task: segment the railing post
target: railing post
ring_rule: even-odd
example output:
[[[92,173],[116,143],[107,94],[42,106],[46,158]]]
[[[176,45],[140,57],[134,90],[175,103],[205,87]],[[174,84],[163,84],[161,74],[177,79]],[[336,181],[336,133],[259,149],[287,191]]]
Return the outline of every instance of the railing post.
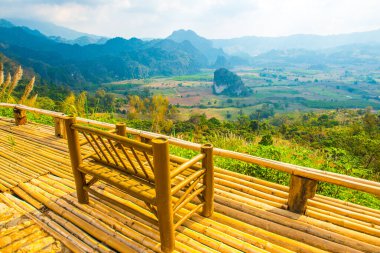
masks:
[[[294,175],[291,175],[291,179],[289,191],[288,204],[288,210],[289,210],[296,213],[303,214],[305,213],[306,208],[307,200],[314,197],[316,193],[316,192],[318,181]]]
[[[156,198],[158,218],[159,228],[160,231],[161,249],[164,252],[171,252],[174,250],[175,244],[174,226],[173,219],[173,212],[171,190],[171,185],[169,161],[169,145],[167,140],[162,138],[158,138],[153,140],[152,139],[154,172],[155,178]]]
[[[65,122],[64,119],[55,117],[54,119],[55,123],[55,136],[58,137],[65,139],[67,139],[65,126]]]
[[[27,121],[26,111],[21,109],[15,108],[13,109],[15,122],[16,126],[23,125],[24,125],[28,122]]]
[[[124,137],[126,136],[126,124],[121,122],[120,122],[116,124],[116,134],[117,134]]]
[[[89,193],[82,188],[86,185],[85,174],[79,171],[78,168],[82,161],[80,150],[78,131],[72,128],[72,124],[76,124],[76,118],[71,116],[65,119],[65,123],[67,138],[68,145],[73,174],[75,181],[77,196],[79,203],[87,204],[89,201],[88,194]]]
[[[213,154],[213,146],[210,144],[203,144],[200,151],[206,155],[204,159],[202,161],[202,168],[206,169],[203,180],[204,184],[206,188],[204,192],[205,205],[203,207],[202,211],[202,215],[206,217],[210,217],[213,213],[214,209],[214,175]]]

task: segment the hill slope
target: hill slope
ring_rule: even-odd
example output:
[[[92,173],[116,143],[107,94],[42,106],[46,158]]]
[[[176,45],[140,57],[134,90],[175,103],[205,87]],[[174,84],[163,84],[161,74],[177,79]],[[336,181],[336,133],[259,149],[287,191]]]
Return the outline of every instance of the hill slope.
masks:
[[[60,43],[44,35],[38,31],[23,27],[0,26],[0,52],[8,57],[16,60],[24,66],[33,68],[43,79],[58,84],[68,84],[76,86],[90,82],[96,83],[133,78],[142,78],[154,75],[179,75],[197,72],[201,68],[207,66],[207,60],[202,54],[188,42],[178,43],[167,40],[156,40],[147,42],[134,38],[128,40],[121,38],[114,38],[101,45],[94,44],[83,46]]]
[[[181,42],[188,41],[196,48],[206,56],[209,62],[209,64],[214,64],[219,56],[227,57],[226,56],[222,49],[218,49],[214,48],[211,41],[196,34],[194,31],[190,30],[177,30],[179,31],[175,31],[166,39],[169,39],[173,41],[181,43]]]

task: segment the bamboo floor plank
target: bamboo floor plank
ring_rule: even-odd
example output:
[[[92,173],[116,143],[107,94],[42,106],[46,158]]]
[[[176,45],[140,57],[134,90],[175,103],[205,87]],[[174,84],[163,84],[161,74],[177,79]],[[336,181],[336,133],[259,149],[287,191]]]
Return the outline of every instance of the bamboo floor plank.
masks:
[[[68,248],[58,240],[51,236],[32,220],[25,216],[19,211],[3,202],[0,197],[0,252],[39,252],[44,249],[48,252],[69,252]]]

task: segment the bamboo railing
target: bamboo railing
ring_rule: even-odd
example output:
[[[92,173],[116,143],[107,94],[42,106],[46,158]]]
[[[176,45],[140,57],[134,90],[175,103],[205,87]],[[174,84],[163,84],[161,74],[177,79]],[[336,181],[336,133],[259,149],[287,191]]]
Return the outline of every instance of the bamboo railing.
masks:
[[[290,182],[289,195],[287,204],[289,210],[298,213],[305,213],[307,201],[315,196],[318,182],[325,182],[380,196],[380,183],[363,179],[335,173],[286,163],[232,151],[218,148],[213,148],[213,155],[237,160],[277,170],[290,174]],[[56,126],[56,136],[65,137],[65,133],[61,130],[62,121],[68,117],[62,113],[49,111],[16,104],[0,103],[0,107],[9,108],[14,108],[16,124],[18,124],[20,118],[25,118],[25,111],[46,115],[55,118]],[[201,144],[185,141],[174,137],[135,129],[127,127],[121,129],[126,134],[130,134],[136,136],[141,140],[151,140],[157,138],[166,138],[170,144],[180,147],[196,151],[201,151]],[[114,130],[117,126],[113,124],[101,122],[94,120],[77,117],[77,122],[83,124],[87,124],[107,129]]]

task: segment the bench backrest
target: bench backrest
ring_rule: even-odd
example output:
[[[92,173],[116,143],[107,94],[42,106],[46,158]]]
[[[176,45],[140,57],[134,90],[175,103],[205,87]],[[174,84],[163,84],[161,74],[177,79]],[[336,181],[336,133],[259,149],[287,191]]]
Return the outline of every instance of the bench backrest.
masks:
[[[90,127],[75,124],[71,127],[82,134],[86,141],[80,142],[81,146],[86,145],[90,147],[89,152],[87,155],[82,156],[83,159],[92,158],[98,162],[112,167],[116,169],[121,170],[138,177],[149,181],[153,183],[155,178],[154,173],[153,161],[151,156],[153,152],[152,145],[139,142],[129,138]],[[83,154],[84,148],[81,148]]]

